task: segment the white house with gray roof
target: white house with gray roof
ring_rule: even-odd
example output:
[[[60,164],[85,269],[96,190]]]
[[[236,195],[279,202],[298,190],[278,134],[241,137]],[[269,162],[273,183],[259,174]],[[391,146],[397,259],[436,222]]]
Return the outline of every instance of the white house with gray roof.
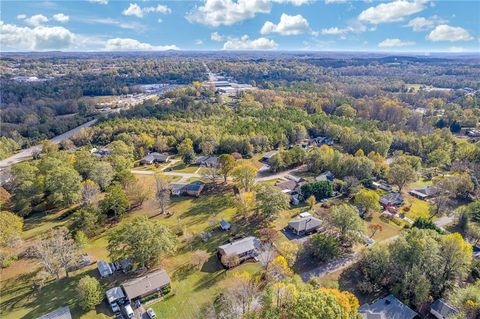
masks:
[[[254,258],[258,255],[261,246],[261,242],[256,237],[250,236],[229,243],[218,247],[218,254],[221,260],[223,256],[238,256],[241,262],[250,258]]]
[[[393,295],[388,296],[377,300],[371,304],[366,303],[359,308],[359,313],[362,315],[363,319],[414,319],[419,318],[418,313],[413,310],[399,300]]]

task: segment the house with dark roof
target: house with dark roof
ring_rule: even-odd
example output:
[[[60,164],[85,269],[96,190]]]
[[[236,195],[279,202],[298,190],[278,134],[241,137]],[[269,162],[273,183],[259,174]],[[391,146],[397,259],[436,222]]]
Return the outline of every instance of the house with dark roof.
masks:
[[[390,295],[384,298],[376,300],[374,303],[370,304],[366,303],[359,308],[359,313],[362,315],[363,319],[413,319],[420,318],[418,314],[413,310],[399,300],[393,295]]]
[[[101,277],[104,278],[109,276],[113,274],[113,271],[108,263],[104,261],[98,261],[97,263],[97,267]]]
[[[66,306],[57,309],[51,312],[41,316],[36,319],[72,319],[72,316],[70,310],[68,306]]]
[[[458,309],[453,306],[449,304],[443,299],[440,298],[435,301],[431,306],[430,313],[434,316],[439,319],[446,319],[458,313]]]
[[[306,235],[317,231],[320,227],[322,223],[321,220],[313,216],[309,213],[305,212],[300,214],[297,218],[291,220],[288,224],[288,229],[297,235],[300,236]]]
[[[163,269],[158,269],[143,276],[129,280],[121,284],[121,288],[122,287],[128,300],[132,301],[147,297],[155,294],[162,295],[169,292],[170,288],[171,282],[170,278],[167,272]]]
[[[170,159],[170,155],[166,154],[162,154],[157,152],[152,152],[141,159],[140,162],[141,165],[147,165],[157,163],[164,163],[169,161]]]
[[[399,193],[395,192],[392,192],[381,197],[379,201],[380,203],[383,207],[394,206],[400,206],[403,204],[404,200],[403,196]]]
[[[198,157],[195,163],[197,165],[207,167],[214,167],[218,165],[218,157],[216,156],[201,156],[199,157]]]
[[[250,236],[229,243],[218,247],[218,256],[222,262],[222,257],[227,256],[237,256],[241,262],[250,259],[257,257],[261,246],[261,242],[256,237]]]
[[[186,194],[190,196],[199,197],[205,186],[205,183],[201,181],[195,181],[188,184],[184,187],[184,191]]]
[[[431,198],[437,195],[439,191],[436,187],[432,186],[424,186],[426,187],[422,187],[416,188],[410,191],[409,194],[423,200]]]
[[[327,171],[319,175],[314,179],[317,181],[333,181],[335,178],[334,174],[330,171]]]

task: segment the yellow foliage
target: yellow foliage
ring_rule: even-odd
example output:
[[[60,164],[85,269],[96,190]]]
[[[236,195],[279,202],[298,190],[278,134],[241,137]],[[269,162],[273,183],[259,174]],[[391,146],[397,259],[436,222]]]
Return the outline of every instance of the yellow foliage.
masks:
[[[345,310],[349,317],[353,317],[353,316],[357,311],[359,307],[359,303],[357,298],[351,293],[346,291],[339,291],[338,289],[326,288],[320,288],[319,290],[328,294],[335,296],[339,303]]]

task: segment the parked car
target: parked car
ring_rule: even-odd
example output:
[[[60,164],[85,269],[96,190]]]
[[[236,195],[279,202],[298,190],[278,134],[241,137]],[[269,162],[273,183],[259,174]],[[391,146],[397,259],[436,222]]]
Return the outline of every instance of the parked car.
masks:
[[[156,317],[156,315],[152,308],[148,308],[147,310],[147,314],[150,319],[155,319]]]
[[[132,318],[134,317],[134,313],[132,308],[130,304],[128,304],[124,306],[124,311],[127,318]]]
[[[116,302],[111,304],[111,308],[113,313],[117,313],[120,312],[120,308],[118,304]]]

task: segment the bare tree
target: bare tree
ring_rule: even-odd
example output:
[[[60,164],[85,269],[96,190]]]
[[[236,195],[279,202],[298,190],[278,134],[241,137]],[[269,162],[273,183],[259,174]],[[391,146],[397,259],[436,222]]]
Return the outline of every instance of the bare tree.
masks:
[[[272,243],[266,243],[264,244],[263,244],[257,257],[260,263],[265,269],[267,272],[271,263],[275,257],[276,253],[275,249]]]
[[[94,181],[87,179],[81,183],[82,188],[81,193],[81,201],[83,205],[91,205],[93,201],[98,195],[100,193],[100,189],[99,187]]]
[[[157,190],[156,195],[156,199],[160,205],[161,213],[164,214],[170,202],[170,191],[171,193],[170,187],[168,181],[164,176],[160,175],[156,175],[156,184]]]
[[[206,175],[214,184],[216,181],[220,176],[220,170],[218,165],[213,165],[206,167]]]
[[[68,278],[68,269],[75,264],[76,260],[77,247],[70,235],[67,228],[63,227],[51,231],[49,236],[39,241],[33,245],[33,255],[39,262],[44,270],[59,280],[62,268],[65,272]]]
[[[199,269],[201,269],[206,262],[207,262],[210,257],[210,256],[207,251],[203,250],[196,250],[192,255],[192,261],[193,265],[197,267]]]
[[[129,201],[133,203],[132,206],[137,207],[141,206],[149,197],[150,192],[146,185],[140,181],[136,180],[137,181],[128,183],[125,190],[129,199]]]

